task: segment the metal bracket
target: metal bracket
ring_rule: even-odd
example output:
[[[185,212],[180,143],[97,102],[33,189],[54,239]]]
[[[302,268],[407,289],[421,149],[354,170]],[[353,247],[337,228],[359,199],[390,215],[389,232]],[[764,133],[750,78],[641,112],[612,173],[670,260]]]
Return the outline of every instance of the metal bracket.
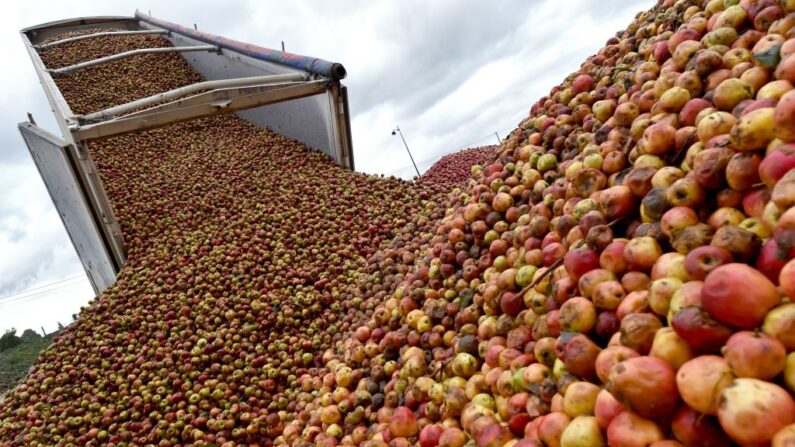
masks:
[[[112,120],[81,127],[72,133],[72,137],[77,141],[104,138],[156,128],[175,123],[227,112],[231,112],[318,94],[325,92],[329,81],[318,81],[307,83],[300,83],[279,88],[266,88],[262,91],[251,93],[241,88],[237,94],[233,95],[221,106],[212,104],[222,98],[211,99],[211,95],[218,92],[211,92],[196,96],[208,98],[201,103],[193,104],[196,99],[190,98],[181,101],[194,100],[187,103],[176,101],[184,107],[174,108],[175,104],[170,103],[144,111],[145,115],[126,116]]]
[[[115,118],[128,112],[148,106],[158,104],[204,90],[209,90],[227,87],[247,86],[271,84],[275,84],[280,82],[303,81],[309,77],[305,74],[290,74],[288,75],[277,75],[250,77],[199,82],[187,86],[174,89],[120,105],[82,116],[77,117],[80,121],[85,122],[99,121],[108,118]]]

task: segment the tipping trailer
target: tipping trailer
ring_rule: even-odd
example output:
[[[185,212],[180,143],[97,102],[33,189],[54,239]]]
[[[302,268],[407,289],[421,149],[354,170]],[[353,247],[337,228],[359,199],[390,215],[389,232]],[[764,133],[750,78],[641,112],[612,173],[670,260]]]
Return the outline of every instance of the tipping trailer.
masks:
[[[21,30],[22,37],[60,129],[60,137],[38,127],[33,120],[19,124],[19,129],[71,239],[92,285],[97,295],[115,282],[118,273],[126,261],[122,233],[88,148],[89,141],[160,127],[222,113],[233,113],[259,127],[266,127],[327,154],[338,164],[349,169],[354,170],[347,91],[340,81],[346,77],[345,68],[339,63],[270,49],[242,42],[164,21],[136,11],[134,16],[87,17],[50,22]],[[88,67],[140,54],[154,52],[177,52],[206,80],[201,82],[83,115],[74,113],[60,91],[54,79]],[[57,46],[104,35],[158,34],[167,38],[173,46],[161,48],[143,48],[57,68],[45,66],[39,53]],[[69,32],[92,30],[89,34],[57,38]]]

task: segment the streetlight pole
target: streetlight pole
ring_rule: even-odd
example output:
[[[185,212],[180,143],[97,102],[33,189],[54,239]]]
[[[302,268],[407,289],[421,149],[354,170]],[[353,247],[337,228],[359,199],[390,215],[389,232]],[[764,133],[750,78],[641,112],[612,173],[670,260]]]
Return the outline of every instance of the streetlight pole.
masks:
[[[418,177],[420,176],[420,175],[419,171],[407,144],[402,132],[398,125],[392,132],[392,135],[399,133],[405,147],[409,156],[414,167]]]

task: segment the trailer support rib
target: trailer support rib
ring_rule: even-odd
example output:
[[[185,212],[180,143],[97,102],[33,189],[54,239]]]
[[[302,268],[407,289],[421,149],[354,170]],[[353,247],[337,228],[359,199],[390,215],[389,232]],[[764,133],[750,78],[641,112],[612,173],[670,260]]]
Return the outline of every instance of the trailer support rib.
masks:
[[[75,141],[106,138],[133,132],[137,132],[164,126],[175,123],[218,114],[232,112],[293,99],[301,98],[318,94],[325,92],[328,87],[328,81],[315,81],[311,82],[251,93],[220,100],[188,105],[177,109],[172,109],[166,104],[161,112],[157,107],[142,116],[125,117],[77,128],[72,130],[72,136]]]
[[[202,45],[204,46],[178,47],[146,48],[133,50],[76,64],[56,69],[46,70],[50,73],[55,76],[63,75],[93,66],[133,56],[141,54],[177,52],[204,51],[217,51],[220,49],[213,45]]]
[[[85,122],[114,118],[125,113],[141,108],[157,104],[191,94],[203,90],[212,90],[221,88],[279,83],[284,82],[295,82],[308,80],[308,75],[304,74],[288,74],[284,75],[259,76],[251,77],[198,82],[187,86],[178,88],[120,105],[82,116],[77,117]]]
[[[59,40],[45,44],[33,45],[38,50],[46,50],[68,43],[100,37],[109,36],[137,35],[156,34],[164,35],[170,33],[166,30],[137,30],[135,31],[116,31],[100,32],[78,36]]]

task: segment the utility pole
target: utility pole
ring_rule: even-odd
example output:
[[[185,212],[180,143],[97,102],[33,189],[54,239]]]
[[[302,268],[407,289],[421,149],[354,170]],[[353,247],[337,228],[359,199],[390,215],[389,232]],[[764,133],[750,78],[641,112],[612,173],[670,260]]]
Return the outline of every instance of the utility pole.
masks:
[[[494,133],[497,138],[498,142],[498,144],[501,144],[501,139],[497,132],[495,131]]]
[[[418,177],[420,176],[420,174],[416,164],[410,151],[403,134],[399,126],[395,126],[397,127],[392,131],[392,135],[396,135],[396,133],[399,133],[401,138],[410,158]]]

